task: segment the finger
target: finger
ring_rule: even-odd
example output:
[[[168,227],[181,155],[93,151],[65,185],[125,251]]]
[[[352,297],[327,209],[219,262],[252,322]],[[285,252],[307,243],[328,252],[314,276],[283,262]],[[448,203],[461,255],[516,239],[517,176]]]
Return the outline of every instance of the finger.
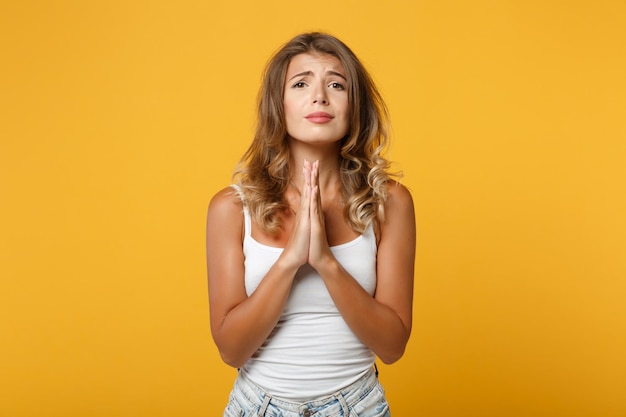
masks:
[[[321,193],[319,190],[319,160],[318,160],[314,163],[312,171],[312,181],[313,183],[317,189],[316,197],[314,201],[318,208],[319,208],[319,212],[321,212],[321,203],[322,205],[321,197]]]
[[[310,207],[312,220],[319,224],[323,224],[324,220],[323,219],[323,211],[321,201],[321,193],[318,185],[312,187],[312,193],[310,201]]]
[[[310,202],[310,183],[311,169],[311,165],[309,161],[305,159],[303,165],[303,179],[304,179],[302,187],[301,196],[301,204],[302,208],[309,208]]]
[[[311,178],[312,185],[317,186],[319,183],[319,160],[317,160],[313,163],[312,167],[312,171]]]
[[[304,184],[306,186],[310,187],[311,185],[311,176],[312,166],[311,162],[306,159],[305,159],[303,164]]]
[[[317,161],[310,163],[309,179],[311,191],[310,208],[311,206],[312,213],[316,213],[316,206],[315,208],[317,197],[317,180],[316,171]]]

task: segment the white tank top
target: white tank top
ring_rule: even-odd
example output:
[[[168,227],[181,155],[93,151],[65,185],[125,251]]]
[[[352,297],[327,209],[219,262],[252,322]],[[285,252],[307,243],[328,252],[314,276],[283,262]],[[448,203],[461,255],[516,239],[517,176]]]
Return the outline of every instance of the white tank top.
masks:
[[[302,402],[330,395],[354,382],[368,371],[375,362],[375,355],[352,332],[337,309],[320,276],[310,265],[306,264],[297,271],[286,305],[276,326],[266,341],[246,363],[241,370],[252,381],[263,388],[273,396],[296,402]],[[343,267],[369,294],[373,296],[376,286],[376,256],[377,250],[375,233],[371,224],[363,234],[349,242],[331,247],[332,252]],[[251,237],[251,218],[244,204],[244,215],[245,233],[243,247],[245,258],[245,287],[248,295],[252,294],[284,249],[261,244]]]

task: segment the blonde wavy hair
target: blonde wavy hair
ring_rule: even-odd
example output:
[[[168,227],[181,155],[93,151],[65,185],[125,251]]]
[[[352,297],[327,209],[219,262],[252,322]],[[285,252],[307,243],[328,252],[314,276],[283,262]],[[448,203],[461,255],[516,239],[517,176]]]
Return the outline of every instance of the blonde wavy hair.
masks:
[[[287,67],[294,56],[305,53],[324,54],[336,57],[342,64],[346,74],[350,116],[350,131],[340,142],[340,174],[345,217],[353,230],[361,234],[373,220],[384,220],[384,204],[387,198],[391,176],[397,176],[388,172],[390,162],[381,155],[388,142],[388,114],[386,106],[367,71],[352,51],[340,40],[328,34],[313,32],[299,35],[288,42],[277,51],[267,64],[258,97],[258,114],[256,131],[252,143],[242,157],[233,175],[233,179],[240,187],[242,198],[252,217],[263,230],[273,234],[278,233],[281,227],[280,213],[289,208],[284,196],[290,181],[290,159],[283,103],[283,97]]]

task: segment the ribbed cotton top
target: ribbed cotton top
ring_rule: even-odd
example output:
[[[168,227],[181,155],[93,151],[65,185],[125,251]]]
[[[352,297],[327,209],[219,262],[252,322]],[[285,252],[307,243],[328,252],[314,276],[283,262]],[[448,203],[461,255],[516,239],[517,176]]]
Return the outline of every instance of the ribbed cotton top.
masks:
[[[286,305],[276,326],[266,341],[241,369],[249,379],[276,397],[296,402],[302,402],[330,395],[355,381],[371,368],[375,360],[375,356],[368,347],[361,343],[345,322],[334,303],[320,275],[310,265],[306,264],[297,271]],[[343,267],[369,294],[373,296],[376,286],[376,238],[371,224],[363,234],[349,242],[331,247],[332,252]],[[261,244],[251,236],[251,219],[244,203],[244,218],[245,230],[243,248],[245,259],[245,287],[248,295],[252,294],[284,249]]]

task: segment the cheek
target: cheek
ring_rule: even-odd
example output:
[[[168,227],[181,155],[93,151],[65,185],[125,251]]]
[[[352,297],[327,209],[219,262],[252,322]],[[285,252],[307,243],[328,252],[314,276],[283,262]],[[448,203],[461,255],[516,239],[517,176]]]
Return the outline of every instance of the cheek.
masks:
[[[285,125],[287,132],[291,134],[297,122],[297,115],[293,106],[285,103],[283,105],[283,117]]]
[[[344,106],[343,113],[343,118],[348,130],[350,128],[351,116],[350,107],[346,100],[345,108]]]
[[[289,123],[290,120],[293,119],[293,111],[292,107],[288,105],[286,103],[283,105],[283,109],[284,119],[286,123]]]
[[[296,113],[297,106],[293,98],[289,98],[287,96],[283,101],[283,111],[286,118],[293,117]]]
[[[342,102],[341,104],[342,110],[342,112],[348,120],[350,117],[350,105],[347,97],[345,97]]]

